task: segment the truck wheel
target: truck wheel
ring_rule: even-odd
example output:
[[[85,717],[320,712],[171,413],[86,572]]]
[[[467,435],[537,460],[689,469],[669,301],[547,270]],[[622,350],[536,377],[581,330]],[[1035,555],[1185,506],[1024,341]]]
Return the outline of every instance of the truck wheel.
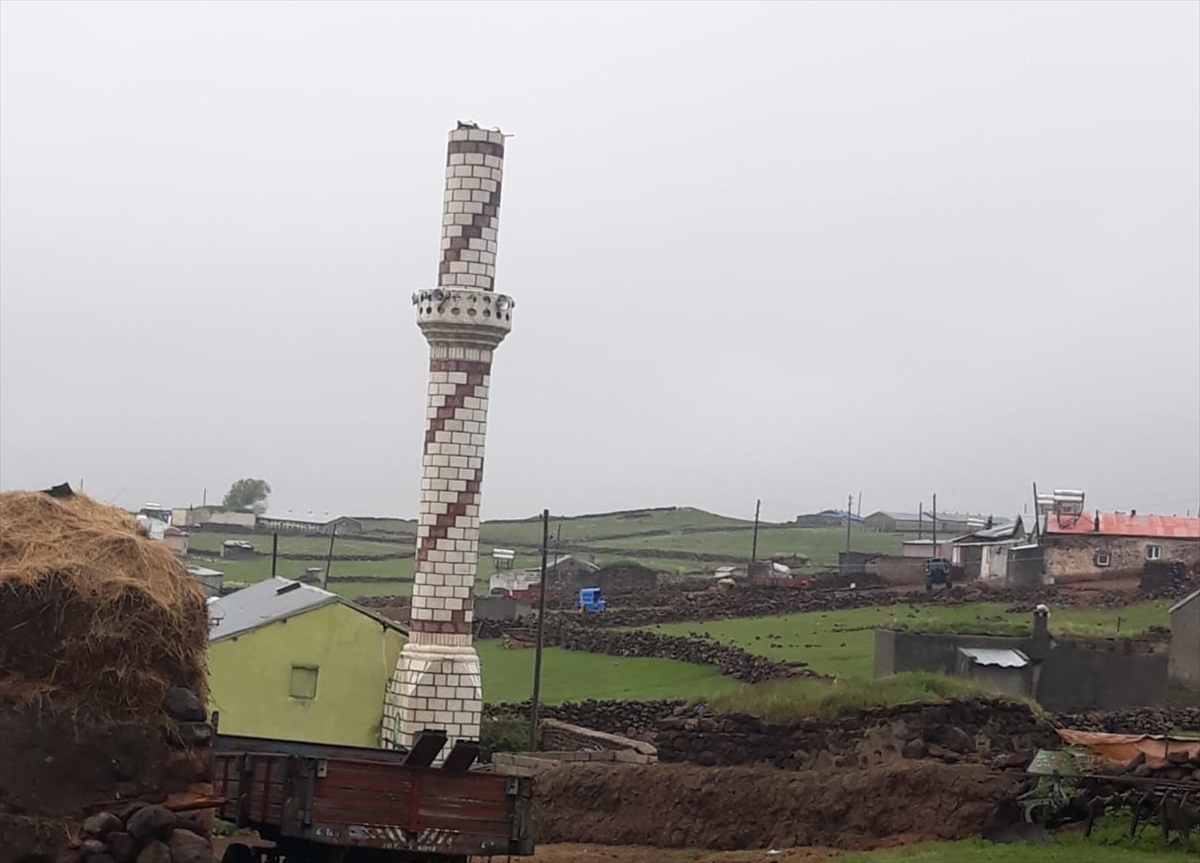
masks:
[[[258,863],[258,854],[248,846],[242,843],[235,843],[228,846],[221,859],[221,863]]]

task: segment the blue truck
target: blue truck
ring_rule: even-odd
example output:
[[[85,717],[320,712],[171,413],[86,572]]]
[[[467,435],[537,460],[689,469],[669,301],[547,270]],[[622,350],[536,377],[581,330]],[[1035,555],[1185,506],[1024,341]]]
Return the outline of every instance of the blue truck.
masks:
[[[576,605],[576,610],[587,614],[604,612],[606,608],[606,602],[601,596],[601,592],[600,588],[589,588],[580,590]]]

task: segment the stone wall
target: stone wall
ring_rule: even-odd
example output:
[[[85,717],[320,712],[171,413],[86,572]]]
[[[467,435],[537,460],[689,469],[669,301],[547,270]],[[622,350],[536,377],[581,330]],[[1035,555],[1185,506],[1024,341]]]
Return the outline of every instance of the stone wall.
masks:
[[[743,715],[690,715],[684,707],[660,723],[655,739],[660,760],[667,762],[689,762],[704,766],[729,766],[764,762],[788,770],[866,766],[901,759],[935,758],[947,763],[974,762],[1001,767],[1027,763],[1037,748],[1058,746],[1058,738],[1050,722],[1035,716],[1027,705],[995,699],[957,700],[942,704],[875,708],[849,713],[832,720],[811,719],[789,724],[774,724]]]
[[[539,721],[553,719],[583,727],[641,740],[652,736],[661,719],[672,714],[675,709],[687,705],[683,700],[638,701],[589,700],[581,702],[566,702],[555,705],[540,705],[539,710]],[[508,715],[516,715],[528,719],[530,712],[530,701],[525,702],[490,704],[485,706],[485,715],[492,717]]]
[[[1147,559],[1146,551],[1148,544],[1161,547],[1161,560],[1183,559],[1191,569],[1200,566],[1200,540],[1188,539],[1121,537],[1098,534],[1094,535],[1050,535],[1043,540],[1045,572],[1059,581],[1104,576],[1115,577],[1122,573],[1140,574]],[[1095,555],[1102,552],[1109,555],[1109,566],[1102,567],[1096,566]]]
[[[655,657],[715,667],[723,674],[748,683],[754,683],[799,677],[821,677],[804,668],[802,662],[782,662],[748,652],[735,645],[720,643],[698,635],[670,636],[643,630],[628,631],[581,626],[560,617],[552,643],[563,649],[627,657]]]
[[[1121,734],[1140,734],[1163,735],[1181,731],[1200,732],[1200,706],[1179,708],[1146,708],[1112,711],[1093,711],[1081,713],[1064,713],[1054,715],[1054,721],[1061,727],[1087,731]]]

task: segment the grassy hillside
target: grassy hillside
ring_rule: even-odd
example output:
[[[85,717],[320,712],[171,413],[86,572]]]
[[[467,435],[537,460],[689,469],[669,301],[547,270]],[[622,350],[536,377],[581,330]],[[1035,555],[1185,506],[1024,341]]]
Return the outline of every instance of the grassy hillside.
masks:
[[[665,508],[561,518],[551,521],[551,550],[595,559],[600,565],[631,561],[667,571],[696,571],[721,565],[746,563],[751,554],[753,523],[689,508]],[[410,520],[362,518],[368,536],[339,538],[335,540],[330,587],[347,596],[410,594],[416,525]],[[270,575],[271,534],[193,530],[188,541],[192,562],[223,570],[231,581],[252,583]],[[759,556],[802,554],[819,566],[831,566],[846,543],[844,530],[833,528],[800,528],[793,525],[761,525],[758,539]],[[540,518],[486,522],[481,529],[479,578],[484,583],[491,573],[490,550],[497,546],[517,551],[516,567],[531,567],[539,564],[542,529]],[[302,575],[307,567],[322,567],[330,545],[327,537],[280,535],[276,573],[289,579]],[[855,549],[895,553],[900,547],[900,536],[872,533],[855,528],[851,538]],[[250,540],[258,553],[253,559],[233,561],[220,559],[221,542],[226,539]],[[307,560],[288,559],[295,554],[320,558]]]

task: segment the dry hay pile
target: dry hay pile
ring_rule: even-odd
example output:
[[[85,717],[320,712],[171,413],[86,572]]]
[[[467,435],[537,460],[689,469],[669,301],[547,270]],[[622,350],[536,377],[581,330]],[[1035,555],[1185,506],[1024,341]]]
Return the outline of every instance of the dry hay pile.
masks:
[[[152,717],[160,712],[167,689],[182,686],[206,698],[205,655],[208,638],[207,604],[202,591],[168,547],[150,539],[135,519],[127,513],[61,487],[50,492],[11,492],[0,494],[0,701],[42,710],[67,711],[97,718],[122,720]]]

